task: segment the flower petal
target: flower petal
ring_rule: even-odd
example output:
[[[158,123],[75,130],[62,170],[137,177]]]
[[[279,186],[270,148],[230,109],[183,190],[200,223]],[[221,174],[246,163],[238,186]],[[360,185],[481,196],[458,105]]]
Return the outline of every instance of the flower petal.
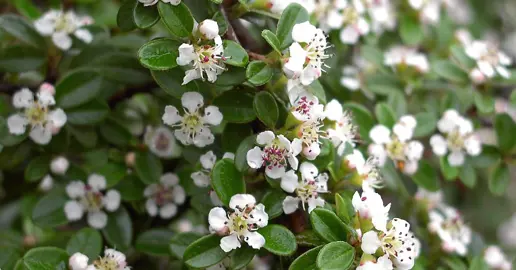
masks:
[[[93,189],[97,191],[100,191],[105,189],[106,187],[106,179],[103,175],[97,174],[91,174],[88,178],[88,185]]]
[[[79,29],[75,31],[74,34],[77,38],[85,43],[91,43],[93,39],[93,36],[90,31],[89,31],[85,29]]]
[[[246,207],[253,206],[256,204],[256,200],[253,195],[247,194],[237,194],[232,196],[229,203],[229,207],[233,209],[245,209]]]
[[[65,32],[54,32],[52,35],[52,40],[55,45],[59,48],[63,50],[67,50],[71,48],[72,44],[72,40],[69,35]]]
[[[200,171],[196,172],[195,172],[190,175],[193,180],[195,185],[199,187],[208,187],[210,183],[210,176]]]
[[[171,218],[177,214],[177,206],[171,202],[160,207],[159,212],[160,217],[163,219],[167,219]]]
[[[367,231],[362,237],[361,249],[362,249],[364,253],[369,254],[374,254],[376,251],[381,245],[381,241],[379,240],[377,232],[373,231]]]
[[[246,157],[247,163],[251,168],[256,169],[261,168],[263,164],[263,156],[262,158],[263,153],[261,149],[259,147],[255,146],[255,147],[247,152]]]
[[[148,199],[146,202],[145,207],[147,211],[148,214],[153,217],[157,215],[158,211],[158,207],[154,200],[152,199]]]
[[[177,111],[176,107],[169,105],[168,104],[165,108],[165,111],[162,117],[162,121],[166,124],[169,125],[173,125],[180,122],[182,120],[182,116],[180,115],[178,109]]]
[[[299,204],[301,200],[299,198],[290,196],[287,196],[284,200],[282,204],[284,213],[286,214],[290,214],[294,212],[299,208]]]
[[[266,145],[271,143],[275,138],[275,134],[271,131],[266,131],[259,133],[257,136],[256,142],[260,145]]]
[[[284,166],[267,166],[265,170],[266,175],[271,178],[274,179],[278,179],[282,177],[285,173],[286,169]]]
[[[175,203],[179,205],[184,203],[186,199],[186,195],[185,191],[182,186],[175,186],[172,192],[173,199],[174,203]]]
[[[51,125],[46,124],[48,125],[43,126],[39,125],[33,126],[33,127],[29,134],[30,138],[36,143],[42,145],[48,144],[52,138],[52,134]]]
[[[84,209],[82,205],[78,202],[74,200],[70,200],[65,203],[64,210],[66,217],[69,221],[76,221],[81,219],[84,213]]]
[[[196,112],[197,110],[203,106],[204,102],[203,96],[200,93],[196,92],[187,92],[182,95],[181,100],[182,106],[187,109],[190,113]]]
[[[89,212],[87,217],[87,221],[90,226],[96,229],[102,229],[106,226],[108,218],[107,214],[105,212],[101,211],[96,211],[98,212]]]
[[[168,187],[172,187],[178,185],[179,181],[179,179],[177,175],[173,173],[165,173],[160,177],[160,181],[164,186]]]
[[[112,212],[116,211],[119,208],[121,200],[121,196],[119,192],[115,190],[109,190],[105,195],[103,199],[104,205],[106,210]]]
[[[223,116],[218,107],[214,106],[207,106],[204,111],[205,113],[203,119],[205,122],[211,125],[215,126],[220,124],[223,118]]]
[[[11,134],[18,135],[24,134],[26,130],[26,126],[28,125],[28,119],[24,116],[20,114],[15,114],[8,117],[7,122],[8,127]]]
[[[296,42],[298,42],[309,43],[315,35],[317,30],[317,28],[308,21],[305,22],[296,24],[293,28],[292,31],[292,39]]]
[[[13,95],[12,102],[14,107],[19,109],[22,108],[26,108],[31,107],[34,101],[34,96],[32,92],[27,88],[24,88],[14,93],[16,94]]]
[[[229,252],[234,249],[242,247],[241,246],[241,244],[236,234],[231,234],[231,235],[223,237],[220,241],[220,245],[221,249],[225,252]]]
[[[265,242],[265,238],[260,234],[257,232],[253,232],[247,231],[244,235],[244,239],[248,244],[251,247],[255,249],[259,249],[264,246]]]
[[[49,119],[51,122],[53,127],[58,128],[62,128],[60,127],[64,126],[67,121],[67,117],[65,113],[62,109],[58,108],[49,113]]]
[[[283,190],[289,193],[293,193],[298,186],[298,177],[295,172],[296,171],[290,170],[281,177],[281,183],[280,185]]]

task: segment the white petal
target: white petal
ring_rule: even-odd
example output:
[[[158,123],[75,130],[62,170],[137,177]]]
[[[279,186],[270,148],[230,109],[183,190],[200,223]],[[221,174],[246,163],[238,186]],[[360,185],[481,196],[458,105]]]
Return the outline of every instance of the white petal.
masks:
[[[178,109],[177,111],[176,107],[169,105],[168,105],[165,107],[165,111],[162,117],[163,122],[168,125],[173,125],[180,122],[182,120],[182,116],[180,115]]]
[[[413,129],[410,128],[402,124],[398,123],[396,123],[393,128],[393,132],[397,137],[400,141],[405,142],[412,138],[413,134]]]
[[[34,96],[32,92],[27,88],[24,88],[20,90],[16,92],[15,92],[12,99],[13,105],[16,108],[26,108],[31,107],[34,101]]]
[[[316,198],[309,198],[308,201],[308,213],[310,213],[317,207],[323,207],[325,203],[324,199],[320,198],[322,197],[318,197]]]
[[[199,171],[200,172],[195,172],[191,174],[191,178],[193,179],[195,185],[199,187],[206,187],[210,185],[210,177],[209,175]]]
[[[52,40],[55,45],[59,48],[63,50],[69,50],[72,44],[72,40],[66,32],[56,32],[52,34]]]
[[[405,162],[402,172],[408,175],[413,175],[417,170],[419,166],[419,161],[415,160],[416,161],[409,161]]]
[[[286,170],[284,166],[273,166],[275,167],[268,166],[267,168],[266,166],[265,172],[267,176],[273,179],[277,179],[282,177],[285,173]]]
[[[85,186],[83,182],[81,181],[71,181],[66,187],[66,192],[69,197],[73,199],[78,198],[84,196],[85,192]]]
[[[192,45],[184,43],[179,47],[179,57],[177,57],[176,61],[178,65],[182,66],[190,64],[193,61],[197,58],[193,45]]]
[[[65,203],[64,210],[66,217],[69,221],[76,221],[82,218],[84,211],[83,205],[74,200],[70,200]]]
[[[472,156],[476,156],[479,155],[482,149],[481,142],[476,136],[469,136],[464,142],[464,146],[468,154]]]
[[[287,196],[284,200],[282,204],[284,213],[286,214],[290,214],[294,212],[299,208],[299,204],[301,200],[299,198],[290,196]]]
[[[146,202],[145,207],[149,215],[154,217],[155,216],[156,216],[158,212],[158,208],[157,205],[153,199],[148,199]]]
[[[367,254],[374,254],[376,251],[381,245],[381,241],[379,240],[377,232],[373,231],[367,231],[362,237],[361,249]]]
[[[500,76],[501,76],[506,79],[509,79],[511,76],[511,74],[508,69],[502,66],[498,66],[497,65],[496,70]]]
[[[418,160],[422,158],[424,147],[419,141],[410,141],[406,146],[405,150],[405,154],[409,160]]]
[[[203,106],[203,97],[200,93],[196,92],[187,92],[183,94],[181,98],[182,106],[188,110],[190,112],[194,112],[196,111]]]
[[[98,212],[89,212],[87,218],[88,224],[92,227],[98,229],[102,229],[106,226],[108,218],[107,214],[106,213],[101,211],[96,211]]]
[[[478,67],[482,73],[486,75],[486,76],[490,78],[494,77],[495,73],[495,71],[493,67],[489,62],[480,60],[480,61],[477,62],[478,66]]]
[[[360,82],[358,79],[349,77],[342,77],[340,81],[342,85],[352,91],[358,90],[360,87]]]
[[[309,65],[304,68],[302,73],[301,74],[300,80],[303,86],[308,86],[321,76],[321,69],[318,67],[314,67],[310,65]]]
[[[290,170],[281,177],[281,183],[280,185],[283,190],[289,193],[293,193],[298,186],[298,177],[294,171],[292,170]]]
[[[39,187],[41,190],[46,192],[47,191],[51,190],[53,188],[54,182],[53,178],[49,175],[46,175],[41,181],[39,185]]]
[[[93,39],[91,32],[85,29],[79,29],[75,31],[74,34],[77,38],[86,43],[91,43]]]
[[[300,166],[299,171],[300,171],[303,178],[313,180],[319,173],[317,167],[313,164],[309,162],[303,162]]]
[[[253,206],[256,204],[256,200],[253,195],[247,194],[237,194],[232,196],[229,203],[229,207],[233,209],[244,209],[249,206]]]
[[[175,186],[172,192],[173,200],[176,204],[180,205],[184,203],[186,199],[186,195],[185,191],[182,186]]]
[[[433,152],[438,156],[442,156],[446,154],[447,152],[447,143],[443,136],[436,134],[437,135],[433,135],[430,139],[430,144],[432,147]]]
[[[377,159],[378,163],[378,164],[381,168],[385,163],[387,158],[387,153],[383,145],[377,144],[370,144],[368,148],[368,150],[369,154],[373,156]]]
[[[315,36],[317,29],[316,27],[311,24],[309,23],[311,22],[306,21],[306,22],[295,24],[292,30],[292,37],[295,42],[302,42],[306,43],[310,42],[313,37]]]
[[[259,133],[256,140],[259,145],[265,145],[269,144],[274,140],[275,136],[275,134],[271,131],[266,131]]]
[[[48,118],[49,116],[49,120],[52,122],[52,126],[56,128],[60,128],[65,125],[65,124],[67,121],[67,117],[65,113],[62,109],[58,108],[50,112]]]
[[[68,169],[70,164],[68,160],[63,156],[59,156],[52,159],[50,166],[51,171],[53,174],[60,175],[64,175]]]
[[[379,144],[384,144],[390,142],[390,131],[386,126],[380,125],[375,125],[370,131],[369,136],[373,141],[374,143]]]
[[[223,118],[223,116],[218,107],[214,106],[207,106],[204,111],[205,113],[203,119],[206,123],[210,124],[215,126],[220,124]]]
[[[47,36],[51,35],[54,31],[54,25],[53,21],[48,18],[42,17],[34,22],[34,25],[37,31],[42,35]]]
[[[231,234],[231,235],[223,237],[220,242],[220,246],[223,251],[228,252],[229,252],[234,249],[242,247],[241,246],[241,244],[236,234]]]
[[[250,219],[251,223],[255,223],[257,226],[261,228],[267,226],[269,218],[269,217],[265,210],[265,206],[264,205],[260,203],[261,204],[256,205],[252,211],[250,213]]]
[[[201,78],[201,74],[200,70],[196,69],[190,69],[185,72],[185,75],[183,79],[182,85],[185,85],[189,83],[190,81],[195,80]]]
[[[160,217],[163,219],[167,219],[171,218],[177,214],[177,207],[175,204],[169,203],[160,207],[159,212]]]
[[[309,160],[313,160],[317,158],[321,151],[320,145],[317,143],[313,143],[308,146],[309,147],[304,147],[302,153],[303,151],[303,155]]]
[[[355,44],[358,40],[360,36],[360,34],[356,28],[352,25],[349,25],[343,29],[340,33],[340,40],[345,44]]]
[[[235,158],[235,154],[230,152],[225,152],[222,158],[223,159],[227,159],[234,160]]]
[[[106,187],[106,179],[103,175],[95,174],[91,174],[88,178],[88,185],[93,189],[99,191],[104,190]]]
[[[302,150],[302,142],[300,139],[296,138],[295,138],[289,146],[288,144],[288,148],[286,149],[291,148],[292,152],[292,156],[297,156]],[[284,135],[280,135],[277,137],[281,139],[283,136]],[[296,167],[297,169],[297,165],[295,166],[291,164],[292,167]],[[287,140],[288,142],[288,139],[284,139]]]
[[[24,134],[26,130],[26,126],[28,125],[28,119],[22,115],[18,114],[14,114],[14,115],[9,116],[7,120],[8,127],[11,134],[19,135]]]
[[[264,246],[265,242],[265,238],[260,234],[257,232],[251,232],[247,231],[244,235],[244,239],[248,244],[251,247],[255,249],[259,249]]]
[[[88,266],[88,262],[89,258],[85,255],[79,252],[75,252],[69,259],[69,263],[68,263],[71,269],[72,270],[85,270]]]
[[[171,187],[176,185],[179,183],[179,179],[177,175],[173,173],[164,173],[160,178],[160,182],[167,187]]]
[[[121,200],[121,196],[119,192],[115,190],[109,190],[105,195],[103,199],[105,208],[109,211],[111,212],[115,211],[119,208]]]
[[[326,105],[325,110],[325,114],[328,119],[334,121],[339,121],[343,114],[342,104],[341,106],[340,102],[334,99],[333,99]]]
[[[287,62],[283,66],[283,70],[288,79],[294,79],[298,78],[301,74],[303,70],[304,64],[306,60],[307,52],[303,49],[299,43],[293,43],[289,48],[290,57],[289,57]]]
[[[259,147],[255,146],[255,147],[247,152],[246,157],[247,163],[251,168],[256,169],[261,168],[263,164],[263,159],[262,157],[263,153],[261,149]]]
[[[464,162],[465,156],[464,158],[464,153],[461,151],[454,151],[450,153],[448,157],[448,163],[452,166],[461,166]]]
[[[30,138],[35,142],[38,144],[44,145],[49,143],[52,137],[51,125],[47,125],[43,127],[44,126],[38,125],[33,127],[29,134]]]

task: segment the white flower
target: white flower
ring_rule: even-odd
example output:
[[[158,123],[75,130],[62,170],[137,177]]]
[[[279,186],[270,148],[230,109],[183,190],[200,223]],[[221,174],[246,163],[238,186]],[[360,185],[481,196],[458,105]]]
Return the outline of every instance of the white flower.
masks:
[[[353,66],[345,66],[342,71],[343,76],[342,76],[340,81],[341,85],[345,87],[351,91],[356,91],[360,89],[361,83],[359,74],[359,70],[357,67]]]
[[[181,66],[192,65],[192,69],[186,71],[182,84],[184,85],[193,80],[200,78],[204,80],[206,75],[208,81],[214,83],[219,75],[225,70],[225,65],[223,61],[227,58],[223,57],[224,51],[221,36],[216,36],[213,40],[215,44],[211,45],[207,44],[203,45],[194,45],[183,43],[179,48],[179,56],[176,60],[177,64]]]
[[[290,110],[295,118],[299,120],[305,122],[303,121],[315,120],[323,116],[324,105],[320,104],[318,98],[311,94],[305,91],[303,91],[292,100],[292,105]]]
[[[168,105],[165,107],[165,111],[162,118],[163,122],[168,125],[174,127],[180,127],[174,131],[175,137],[184,144],[187,145],[193,144],[198,147],[202,147],[214,143],[214,136],[208,126],[215,126],[221,123],[223,116],[217,107],[212,105],[208,106],[203,109],[204,115],[201,114],[201,108],[203,108],[204,102],[202,95],[196,92],[187,92],[182,95],[181,101],[184,108],[184,113],[182,117],[178,111],[174,106]]]
[[[400,65],[405,65],[414,67],[418,72],[425,73],[429,71],[429,64],[427,59],[425,55],[421,53],[418,53],[415,49],[407,47],[401,46],[395,46],[390,49],[385,53],[384,58],[384,65],[390,66],[394,68]]]
[[[457,210],[451,207],[442,204],[440,207],[430,211],[429,216],[430,220],[428,226],[428,230],[438,235],[441,240],[441,245],[443,250],[449,253],[456,253],[462,256],[466,255],[468,246],[471,241],[471,229],[465,225],[461,216]]]
[[[256,205],[256,200],[252,195],[246,194],[236,194],[230,199],[229,208],[233,211],[227,212],[221,207],[211,208],[208,219],[210,227],[220,235],[225,235],[220,242],[220,246],[225,252],[229,252],[234,249],[241,247],[241,242],[244,241],[251,247],[255,249],[260,249],[265,243],[265,238],[256,231],[260,228],[267,226],[268,222],[268,215],[265,211],[263,203]]]
[[[271,12],[277,14],[281,14],[286,7],[290,4],[293,3],[297,3],[301,5],[307,10],[309,14],[315,9],[315,5],[316,5],[314,0],[269,0],[267,3],[267,7],[269,8]]]
[[[51,172],[57,175],[64,175],[68,169],[69,167],[69,161],[63,156],[59,156],[52,159],[50,166]]]
[[[71,199],[65,204],[64,209],[66,216],[69,221],[76,221],[81,219],[86,212],[87,214],[87,221],[90,226],[97,229],[101,229],[106,226],[108,217],[105,211],[114,212],[120,207],[121,196],[119,192],[115,190],[109,190],[104,193],[106,186],[106,180],[104,176],[96,174],[91,174],[88,178],[87,184],[85,184],[81,181],[71,181],[66,187],[66,193]]]
[[[248,166],[254,169],[258,169],[265,166],[265,171],[267,176],[273,179],[281,178],[285,174],[286,169],[289,164],[292,169],[297,170],[298,164],[298,159],[295,157],[302,151],[302,142],[298,139],[294,139],[292,143],[282,135],[277,136],[271,131],[265,131],[258,134],[256,142],[261,146],[263,146],[263,149],[257,146],[247,152],[246,160],[247,159]]]
[[[19,113],[11,115],[7,120],[8,127],[11,134],[20,135],[25,133],[27,125],[31,127],[29,135],[32,140],[38,144],[49,144],[53,134],[57,133],[62,126],[66,123],[67,119],[66,115],[62,109],[58,108],[54,110],[50,110],[49,107],[55,105],[54,97],[48,91],[41,91],[37,94],[38,100],[35,102],[33,93],[28,88],[24,88],[13,95],[13,106],[18,109],[22,109],[23,111]]]
[[[440,14],[440,8],[441,0],[410,0],[408,1],[411,7],[416,10],[419,11],[419,16],[420,20],[424,23],[431,24],[436,24],[439,22]]]
[[[393,30],[396,26],[396,10],[393,6],[391,0],[365,0],[364,2],[367,8],[367,10],[371,19],[371,27],[373,32],[377,33],[381,33],[387,30]]]
[[[507,67],[511,65],[512,61],[508,55],[501,51],[493,44],[487,41],[480,41],[476,40],[465,46],[465,51],[468,56],[476,61],[477,67],[471,71],[470,76],[476,83],[481,83],[496,76],[497,73],[504,78],[509,79],[511,75]]]
[[[487,264],[491,269],[500,270],[511,270],[512,268],[512,263],[506,257],[506,256],[501,249],[497,246],[492,245],[487,247],[487,248],[484,252],[484,259]]]
[[[198,28],[203,37],[209,40],[212,40],[219,35],[219,29],[218,25],[216,21],[209,19],[205,20],[199,24]]]
[[[157,4],[159,0],[137,0],[141,3],[145,5],[143,6],[151,6]],[[181,2],[181,0],[161,0],[161,1],[165,3],[169,3],[176,6],[180,4]]]
[[[364,191],[378,189],[383,187],[383,180],[378,170],[378,161],[376,157],[370,157],[366,160],[363,155],[359,150],[354,149],[352,154],[347,155],[344,157],[350,169],[355,169],[361,181],[362,188]]]
[[[417,123],[414,117],[410,115],[405,115],[400,118],[398,122],[394,125],[392,134],[388,128],[382,125],[377,125],[371,129],[369,135],[373,142],[373,144],[369,145],[369,153],[377,158],[380,166],[384,165],[387,157],[393,160],[396,166],[401,169],[404,173],[409,175],[413,174],[417,171],[419,160],[422,158],[424,147],[419,141],[411,140],[415,128]]]
[[[438,156],[445,156],[449,151],[448,162],[451,166],[461,166],[465,160],[465,154],[472,156],[476,156],[480,154],[482,148],[480,139],[473,133],[473,125],[471,121],[459,115],[457,111],[449,109],[445,112],[440,120],[438,121],[437,126],[439,130],[445,137],[440,134],[433,135],[430,139],[430,144],[432,147],[434,153]]]
[[[378,258],[376,262],[371,261],[367,261],[364,263],[359,265],[356,269],[357,270],[392,270],[393,268],[392,262],[389,258],[389,254],[386,254]]]
[[[51,36],[54,44],[59,48],[63,50],[67,50],[71,48],[72,44],[72,38],[69,36],[72,35],[86,43],[89,43],[94,39],[91,33],[83,27],[92,23],[91,17],[86,16],[82,17],[77,15],[72,11],[67,11],[67,12],[55,10],[50,10],[34,22],[34,26],[39,33],[44,36]]]
[[[472,18],[472,11],[470,6],[466,1],[462,0],[441,0],[449,15],[448,17],[458,24],[465,24],[463,25],[470,23]]]
[[[302,142],[302,154],[309,160],[314,160],[320,154],[321,150],[320,145],[323,143],[319,140],[322,138],[327,138],[327,132],[322,130],[323,125],[324,126],[322,118],[316,118],[304,122],[298,127],[297,136]]]
[[[183,204],[186,199],[186,194],[183,188],[179,184],[179,179],[177,175],[172,173],[165,173],[160,178],[160,183],[151,184],[144,189],[144,196],[147,198],[145,206],[149,215],[153,217],[159,215],[163,219],[169,219],[177,214],[177,206]]]
[[[443,194],[441,190],[434,192],[426,191],[428,190],[419,187],[415,195],[415,199],[423,202],[427,205],[429,210],[439,206],[443,203]]]
[[[149,126],[147,126],[144,136],[144,143],[148,146],[149,150],[157,156],[161,158],[175,158],[181,156],[181,147],[177,143],[175,138],[172,132],[168,128],[161,126],[156,128]]]
[[[516,214],[513,214],[510,218],[502,223],[499,227],[497,233],[499,242],[500,241],[505,246],[513,248],[516,247]]]
[[[200,156],[200,161],[202,168],[200,171],[195,172],[190,175],[193,180],[195,185],[201,187],[208,187],[210,184],[210,173],[217,160],[216,156],[211,150],[206,153]],[[234,153],[225,153],[222,159],[227,158],[234,160]]]
[[[51,176],[47,174],[41,181],[39,185],[39,187],[42,191],[46,192],[52,189],[54,185],[54,181],[52,177]]]
[[[390,209],[391,205],[384,206],[383,201],[380,195],[373,190],[364,190],[360,196],[357,191],[353,196],[352,200],[352,204],[360,219],[367,220],[371,220],[371,221],[375,228],[381,231],[387,231],[386,227],[388,219],[388,213]]]
[[[328,175],[325,173],[319,174],[317,167],[311,163],[305,162],[300,165],[301,181],[298,180],[298,175],[292,170],[286,173],[281,179],[281,188],[288,193],[295,193],[296,197],[288,196],[283,200],[283,210],[286,214],[290,214],[296,211],[299,207],[300,201],[304,211],[306,203],[308,206],[308,213],[309,213],[318,206],[320,207],[324,206],[325,200],[318,194],[328,192],[327,187]]]
[[[357,128],[352,122],[352,118],[350,114],[346,111],[344,111],[340,102],[334,99],[327,104],[325,108],[325,114],[328,119],[335,122],[332,128],[327,129],[328,136],[336,148],[339,155],[342,155],[346,147],[346,144],[355,145],[355,139],[357,132]]]
[[[468,30],[464,28],[459,28],[461,29],[457,29],[454,34],[455,38],[458,40],[461,45],[465,47],[470,45],[473,41],[473,38],[471,34]]]
[[[415,260],[419,253],[419,248],[418,243],[413,234],[409,231],[410,225],[406,220],[395,218],[388,223],[390,228],[386,231],[377,232],[373,230],[366,232],[362,237],[361,247],[365,254],[373,254],[380,248],[384,253],[388,255],[390,259],[393,263],[396,269],[411,269],[414,265]]]
[[[131,270],[127,265],[126,256],[122,253],[113,249],[106,249],[104,252],[104,256],[99,258],[95,260],[92,264],[88,265],[89,258],[85,255],[78,252],[73,254],[69,259],[69,265],[72,270]]]
[[[360,37],[368,34],[370,30],[370,26],[368,22],[365,18],[365,8],[361,0],[352,0],[351,3],[347,3],[347,2],[343,5],[341,10],[335,10],[331,13],[339,12],[330,17],[336,21],[331,23],[336,26],[340,22],[343,27],[340,33],[340,40],[345,44],[356,44]]]
[[[312,25],[308,21],[294,25],[292,32],[292,37],[294,41],[289,48],[289,57],[283,68],[285,75],[290,79],[288,89],[292,89],[296,85],[310,85],[313,81],[317,79],[322,75],[324,61],[331,56],[326,53],[326,49],[330,47],[327,43],[324,32]]]

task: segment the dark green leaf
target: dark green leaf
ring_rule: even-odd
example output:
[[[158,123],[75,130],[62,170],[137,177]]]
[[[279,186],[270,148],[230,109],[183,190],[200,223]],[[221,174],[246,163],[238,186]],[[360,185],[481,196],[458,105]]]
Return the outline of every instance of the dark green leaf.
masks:
[[[197,240],[189,245],[184,252],[183,258],[183,262],[189,266],[195,268],[205,268],[215,264],[223,260],[227,255],[220,247],[220,238],[217,234],[212,234],[203,237]]]
[[[246,73],[246,77],[249,82],[254,85],[257,86],[263,85],[270,81],[273,75],[273,69],[266,64],[265,62],[261,61],[253,61],[247,66]]]
[[[159,256],[169,256],[169,244],[174,234],[173,232],[165,229],[154,229],[141,233],[136,240],[135,248],[141,252],[152,255]]]
[[[224,52],[224,56],[227,58],[225,62],[226,64],[239,67],[245,67],[249,61],[249,57],[246,51],[237,43],[233,41],[229,40],[224,40],[223,42]]]
[[[142,182],[146,184],[159,183],[160,178],[163,173],[163,168],[160,159],[153,155],[151,152],[147,151],[148,152],[137,152],[135,162],[135,170]]]
[[[477,177],[475,169],[470,163],[471,162],[464,162],[466,163],[461,166],[459,177],[463,184],[470,188],[476,187],[475,186],[477,181]]]
[[[80,70],[69,73],[59,80],[56,86],[56,101],[58,106],[64,109],[72,108],[90,101],[96,97],[102,89],[102,82],[103,78],[96,72],[92,71],[85,71]]]
[[[485,258],[479,257],[475,257],[471,262],[469,269],[470,270],[488,270],[490,269],[486,263],[484,259]]]
[[[32,221],[38,226],[44,228],[51,228],[66,224],[68,223],[64,210],[64,205],[69,199],[66,195],[58,191],[54,191],[49,193],[40,199],[34,207],[32,214]]]
[[[458,177],[459,171],[458,167],[454,167],[449,164],[446,156],[440,158],[440,163],[441,171],[444,176],[446,180],[454,180]]]
[[[23,258],[23,262],[25,266],[28,270],[38,270],[63,269],[56,267],[64,266],[68,265],[68,259],[69,257],[66,251],[59,248],[53,247],[38,247],[30,250],[25,254]]]
[[[256,135],[252,135],[243,140],[238,147],[236,152],[235,155],[235,165],[237,169],[241,172],[247,171],[249,167],[247,163],[247,152],[251,149],[256,145]]]
[[[143,193],[144,188],[145,190],[145,185],[141,182],[137,176],[133,174],[129,174],[122,179],[114,188],[119,191],[121,195],[122,200],[127,201],[135,201],[140,200],[144,198]]]
[[[77,232],[68,242],[66,249],[70,256],[77,252],[79,252],[85,255],[90,258],[95,258],[99,257],[102,250],[102,237],[100,233],[96,230],[91,228],[84,228]]]
[[[376,104],[375,108],[375,112],[376,118],[377,118],[379,123],[390,128],[392,128],[396,122],[396,118],[394,113],[392,109],[386,104],[382,102]]]
[[[259,251],[248,246],[244,246],[238,249],[237,249],[231,254],[230,258],[231,260],[230,265],[230,269],[244,269],[251,261],[258,252]]]
[[[511,179],[507,165],[501,163],[493,169],[489,178],[489,190],[494,194],[499,196],[504,194],[505,193],[507,189]]]
[[[153,40],[143,45],[138,52],[138,57],[141,64],[148,68],[152,70],[167,70],[173,68],[177,66],[176,60],[178,56],[178,49],[179,45],[177,41],[170,39],[164,38]]]
[[[134,6],[133,13],[133,19],[135,24],[138,28],[143,29],[149,28],[151,27],[159,21],[160,17],[157,9],[155,5],[153,6],[145,6],[141,3],[139,1],[135,7]]]
[[[49,172],[50,160],[48,156],[39,156],[31,160],[25,169],[24,175],[26,180],[30,182],[33,182],[41,180]]]
[[[347,240],[347,229],[344,223],[340,220],[336,214],[329,210],[322,208],[317,208],[312,211],[310,215],[310,219],[312,226],[314,230],[320,238],[330,242],[343,240]]]
[[[71,124],[82,125],[89,125],[97,123],[101,121],[108,115],[109,111],[109,106],[104,102],[93,100],[94,101],[79,106],[72,109],[66,110],[67,122]]]
[[[294,234],[290,230],[285,227],[281,225],[272,224],[265,227],[258,230],[258,231],[265,239],[265,243],[264,248],[270,252],[277,255],[282,256],[289,256],[293,254],[297,249],[297,245],[296,240]]]
[[[126,209],[122,205],[117,211],[112,213],[108,213],[108,221],[106,227],[101,230],[106,240],[110,245],[115,247],[119,250],[123,252],[129,249],[131,245],[133,232],[131,219]]]
[[[163,71],[152,70],[151,73],[153,77],[160,87],[168,94],[180,100],[182,96],[185,92],[194,91],[198,91],[198,87],[197,82],[193,81],[185,85],[182,85],[183,79],[185,72],[179,68]]]
[[[353,262],[355,253],[353,247],[347,243],[343,241],[336,241],[338,242],[333,242],[326,245],[319,251],[316,262],[319,269],[324,270],[346,270],[350,267]]]
[[[474,91],[473,94],[474,102],[476,107],[481,113],[488,114],[493,113],[495,108],[495,101],[493,97],[489,95],[484,95],[478,92],[479,91]]]
[[[105,163],[99,168],[94,171],[99,174],[104,176],[106,179],[106,185],[109,189],[110,188],[114,186],[120,182],[123,179],[127,172],[127,168],[123,165],[115,163]]]
[[[42,50],[27,46],[17,45],[6,47],[0,51],[0,71],[7,72],[11,72],[15,73],[28,71],[35,70],[42,66],[46,61],[46,55]]]
[[[427,190],[432,191],[436,191],[440,188],[439,187],[438,177],[434,169],[427,161],[423,160],[422,159],[419,163],[419,167],[417,171],[412,177],[412,178],[417,185]]]
[[[477,168],[488,168],[500,161],[501,157],[500,153],[496,147],[487,145],[483,145],[482,147],[482,151],[478,156],[474,156],[470,158],[471,162],[472,165]]]
[[[417,124],[414,131],[414,137],[423,137],[429,135],[433,133],[435,129],[437,124],[437,120],[434,114],[429,112],[421,112],[415,115],[415,116]]]
[[[313,248],[302,254],[297,258],[293,261],[289,268],[289,270],[318,270],[316,262],[318,254],[323,247],[324,246],[320,246]]]
[[[245,183],[242,175],[235,166],[233,161],[229,159],[220,159],[214,166],[211,173],[212,186],[219,198],[225,205],[229,205],[229,202],[232,196],[238,194],[245,194]]]
[[[185,233],[181,233],[176,235],[171,238],[169,245],[169,249],[170,253],[176,257],[178,259],[182,259],[185,251],[188,245],[200,238],[201,236],[195,233],[191,232],[187,232]]]
[[[451,62],[447,60],[437,60],[439,61],[434,61],[432,64],[432,70],[439,76],[452,82],[459,83],[469,82],[469,77],[467,73]]]
[[[294,25],[308,21],[309,21],[309,15],[305,8],[300,5],[296,3],[292,3],[282,13],[278,23],[278,26],[276,32],[276,36],[280,44],[279,49],[282,50],[286,48],[291,45],[292,41],[292,30]]]
[[[273,130],[279,117],[279,110],[275,99],[269,92],[263,91],[255,95],[253,103],[254,110],[258,118],[266,125]]]
[[[135,24],[133,12],[138,2],[137,0],[127,0],[122,3],[122,4],[117,14],[117,24],[119,28],[123,31],[130,31],[136,28],[136,24]]]
[[[159,1],[158,6],[158,10],[163,22],[170,32],[174,35],[178,37],[187,37],[192,34],[193,29],[194,25],[194,20],[190,11],[186,5],[183,2],[176,6],[166,2]]]
[[[336,213],[337,215],[342,221],[346,223],[350,223],[354,215],[354,210],[350,199],[346,196],[342,197],[341,195],[337,194],[335,194]]]
[[[13,0],[14,4],[19,13],[26,17],[30,18],[31,19],[38,19],[41,15],[41,13],[37,7],[29,0]]]
[[[251,121],[255,119],[256,117],[253,107],[253,97],[248,93],[246,93],[240,90],[234,90],[230,91],[227,91],[222,94],[218,96],[214,99],[213,104],[219,108],[223,115],[224,120],[228,122],[235,123],[246,123]]]
[[[11,14],[6,14],[1,16],[0,17],[0,29],[4,31],[13,36],[19,40],[25,43],[33,46],[39,48],[44,47],[46,43],[43,37],[41,37],[31,25],[23,18],[17,15]]]
[[[285,194],[281,191],[276,189],[272,189],[267,192],[262,199],[261,202],[265,207],[265,210],[269,216],[269,220],[279,216],[283,213],[283,201],[285,198]]]
[[[248,125],[244,124],[240,124],[228,123],[224,128],[222,135],[222,147],[225,152],[229,152],[234,153],[236,152],[239,145],[244,139],[253,134],[252,128]]]
[[[106,119],[108,120],[100,125],[99,129],[100,133],[104,139],[110,143],[115,145],[121,147],[128,145],[132,137],[131,133],[127,130],[125,126],[111,119]]]
[[[516,124],[513,120],[509,115],[504,113],[505,114],[500,114],[496,115],[494,126],[495,128],[498,144],[500,151],[504,153],[510,153],[516,145],[516,137],[513,133],[516,129]]]
[[[264,29],[261,34],[262,36],[273,49],[274,50],[279,53],[281,54],[280,43],[280,42],[277,37],[274,33],[267,29]]]

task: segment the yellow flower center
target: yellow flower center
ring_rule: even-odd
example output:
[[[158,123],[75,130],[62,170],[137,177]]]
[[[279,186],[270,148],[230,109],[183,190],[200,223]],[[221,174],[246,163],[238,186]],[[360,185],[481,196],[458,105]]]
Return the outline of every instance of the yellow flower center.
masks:
[[[43,125],[46,123],[48,112],[48,108],[45,106],[43,106],[38,103],[34,103],[34,105],[30,107],[25,110],[25,115],[26,117],[32,125]]]

